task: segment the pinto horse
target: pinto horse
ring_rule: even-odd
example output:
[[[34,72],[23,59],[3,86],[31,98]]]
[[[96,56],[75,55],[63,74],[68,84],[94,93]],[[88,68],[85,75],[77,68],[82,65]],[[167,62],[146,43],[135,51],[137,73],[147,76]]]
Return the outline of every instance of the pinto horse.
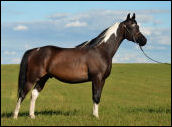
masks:
[[[102,90],[106,79],[110,74],[112,66],[112,59],[121,43],[125,39],[134,42],[143,47],[146,44],[147,40],[144,36],[139,30],[139,27],[135,19],[135,12],[130,19],[130,12],[127,16],[126,20],[120,23],[116,23],[106,29],[100,34],[95,38],[90,41],[87,41],[79,45],[74,48],[64,48],[53,46],[47,46],[36,48],[26,51],[22,59],[20,66],[19,78],[18,87],[18,98],[16,106],[14,113],[14,118],[17,118],[19,111],[21,103],[24,99],[27,94],[32,88],[34,86],[31,96],[30,110],[29,114],[31,118],[35,118],[34,112],[35,106],[35,102],[39,94],[44,87],[45,84],[48,79],[53,77],[61,81],[68,83],[79,83],[91,81],[92,83],[92,88],[93,110],[93,115],[99,119],[98,110],[98,105],[100,101]]]

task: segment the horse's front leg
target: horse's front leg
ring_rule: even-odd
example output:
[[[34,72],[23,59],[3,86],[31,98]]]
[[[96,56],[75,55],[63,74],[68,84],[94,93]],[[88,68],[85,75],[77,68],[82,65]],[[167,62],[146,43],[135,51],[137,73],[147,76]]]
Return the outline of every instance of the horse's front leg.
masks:
[[[102,91],[105,81],[106,80],[104,80],[99,77],[95,78],[92,82],[92,92],[93,106],[93,115],[97,118],[99,118],[98,111],[98,107],[100,100]]]

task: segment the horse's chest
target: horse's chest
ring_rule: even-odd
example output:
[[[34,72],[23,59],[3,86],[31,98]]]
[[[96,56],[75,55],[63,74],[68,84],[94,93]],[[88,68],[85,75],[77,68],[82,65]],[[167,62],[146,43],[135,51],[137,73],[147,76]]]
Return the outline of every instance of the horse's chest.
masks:
[[[112,66],[110,63],[107,67],[106,71],[105,72],[104,77],[107,78],[110,74]]]

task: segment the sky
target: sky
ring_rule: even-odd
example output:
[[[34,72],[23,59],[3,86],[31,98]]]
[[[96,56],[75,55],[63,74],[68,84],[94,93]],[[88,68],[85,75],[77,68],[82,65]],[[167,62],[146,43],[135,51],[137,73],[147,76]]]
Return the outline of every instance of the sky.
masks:
[[[140,27],[140,31],[146,36],[147,40],[147,45],[143,47],[146,53],[151,57],[162,62],[171,62],[171,1],[102,1],[49,1],[22,1],[24,2],[18,1],[2,1],[1,6],[1,64],[16,64],[20,63],[22,57],[25,51],[32,48],[39,47],[47,45],[53,45],[66,48],[70,47],[74,47],[79,44],[85,41],[90,40],[94,38],[99,35],[102,31],[116,22],[121,22],[125,20],[128,13],[136,13],[136,20]],[[113,63],[154,63],[146,58],[139,49],[137,45],[130,41],[124,40],[120,46],[117,52],[113,58]]]

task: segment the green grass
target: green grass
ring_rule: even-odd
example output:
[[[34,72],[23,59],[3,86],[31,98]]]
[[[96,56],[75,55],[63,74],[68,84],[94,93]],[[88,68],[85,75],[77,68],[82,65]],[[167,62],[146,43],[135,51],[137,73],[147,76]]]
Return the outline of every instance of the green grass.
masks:
[[[69,126],[75,125],[77,126],[82,125],[99,126],[103,125],[126,126],[141,126],[139,125],[148,126],[171,126],[171,66],[160,64],[113,64],[113,68],[109,77],[106,81],[102,94],[99,110],[100,119],[98,120],[92,116],[92,100],[91,83],[75,84],[67,84],[59,81],[55,79],[49,79],[39,96],[36,103],[36,111],[35,109],[36,119],[34,120],[29,118],[30,92],[27,96],[23,103],[22,103],[18,119],[14,120],[12,116],[16,104],[17,94],[17,86],[18,79],[19,65],[1,65],[1,125],[14,126],[18,126],[25,125],[29,126],[36,125],[51,126],[60,125],[64,126],[71,125]]]

